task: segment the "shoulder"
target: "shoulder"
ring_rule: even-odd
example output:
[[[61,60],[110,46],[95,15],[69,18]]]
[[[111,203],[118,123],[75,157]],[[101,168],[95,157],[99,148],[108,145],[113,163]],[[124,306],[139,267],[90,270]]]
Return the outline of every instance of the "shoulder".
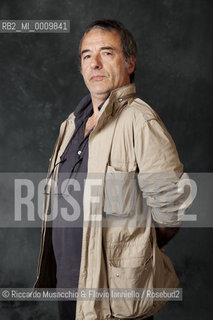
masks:
[[[129,107],[133,113],[135,115],[145,122],[146,121],[151,120],[153,119],[158,120],[160,119],[157,113],[155,112],[153,108],[144,101],[139,98],[135,98],[129,105]]]
[[[150,106],[144,101],[139,98],[135,98],[135,99],[129,102],[122,112],[124,117],[126,118],[128,122],[131,121],[134,126],[137,127],[142,127],[148,122],[152,120],[155,120],[162,123],[161,119],[151,106]]]
[[[148,135],[158,136],[162,138],[162,137],[166,137],[171,140],[173,140],[172,139],[165,125],[158,115],[152,107],[142,100],[138,98],[135,98],[135,99],[129,102],[124,111],[126,122],[125,120],[125,124],[128,124],[126,128],[131,127],[131,128],[134,132],[135,136],[141,135],[142,134],[147,136]]]

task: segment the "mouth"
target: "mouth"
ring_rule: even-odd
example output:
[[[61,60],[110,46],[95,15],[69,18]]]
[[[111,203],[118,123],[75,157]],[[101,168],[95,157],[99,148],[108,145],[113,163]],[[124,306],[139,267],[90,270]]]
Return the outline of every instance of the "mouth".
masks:
[[[90,79],[90,80],[99,81],[103,79],[104,78],[106,77],[102,75],[94,75],[96,76],[92,76]]]

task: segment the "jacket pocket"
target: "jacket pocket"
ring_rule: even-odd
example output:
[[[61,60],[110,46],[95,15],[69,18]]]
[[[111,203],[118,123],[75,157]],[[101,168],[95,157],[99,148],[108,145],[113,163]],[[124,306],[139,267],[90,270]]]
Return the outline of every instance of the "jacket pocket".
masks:
[[[120,171],[111,166],[108,165],[105,178],[104,205],[104,213],[108,216],[114,216],[118,218],[121,217],[128,217],[134,215],[136,206],[136,203],[138,195],[138,191],[136,175],[135,171],[127,172]]]
[[[111,294],[110,305],[113,316],[117,318],[132,318],[140,316],[144,316],[149,313],[153,305],[153,299],[147,298],[145,292],[142,288],[153,288],[153,269],[152,265],[153,259],[151,252],[147,253],[146,257],[130,259],[126,259],[125,263],[120,263],[122,267],[118,267],[110,263],[109,268],[108,279],[110,288],[116,292],[116,296]],[[128,265],[129,262],[130,267],[123,267]]]

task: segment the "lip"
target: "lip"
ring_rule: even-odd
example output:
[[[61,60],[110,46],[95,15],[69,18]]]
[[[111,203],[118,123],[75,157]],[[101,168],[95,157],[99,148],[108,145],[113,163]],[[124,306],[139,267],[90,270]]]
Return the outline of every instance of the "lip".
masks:
[[[89,79],[92,80],[101,80],[106,76],[100,75],[95,75],[97,76],[93,76]]]

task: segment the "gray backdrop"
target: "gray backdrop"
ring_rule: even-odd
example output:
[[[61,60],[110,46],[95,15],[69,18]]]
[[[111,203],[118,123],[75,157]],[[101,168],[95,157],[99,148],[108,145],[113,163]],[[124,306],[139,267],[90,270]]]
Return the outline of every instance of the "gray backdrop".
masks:
[[[12,1],[0,0],[0,19],[69,19],[71,28],[70,33],[66,34],[0,34],[0,127],[1,145],[0,168],[1,172],[45,172],[58,133],[59,125],[75,107],[78,102],[87,92],[78,69],[78,41],[84,27],[94,19],[107,18],[120,19],[134,35],[139,49],[136,76],[137,95],[148,103],[157,111],[174,139],[186,172],[212,172],[212,123],[213,115],[211,86],[213,70],[211,62],[212,54],[212,24],[213,2],[205,0],[124,0],[90,1],[74,0]],[[166,248],[166,253],[171,257],[181,281],[184,297],[183,302],[169,302],[154,318],[160,320],[211,319],[212,303],[212,228],[194,228],[182,229]],[[31,287],[35,279],[36,265],[40,242],[40,229],[0,229],[0,287]],[[58,319],[56,302],[0,302],[0,320],[14,319],[39,320]]]

